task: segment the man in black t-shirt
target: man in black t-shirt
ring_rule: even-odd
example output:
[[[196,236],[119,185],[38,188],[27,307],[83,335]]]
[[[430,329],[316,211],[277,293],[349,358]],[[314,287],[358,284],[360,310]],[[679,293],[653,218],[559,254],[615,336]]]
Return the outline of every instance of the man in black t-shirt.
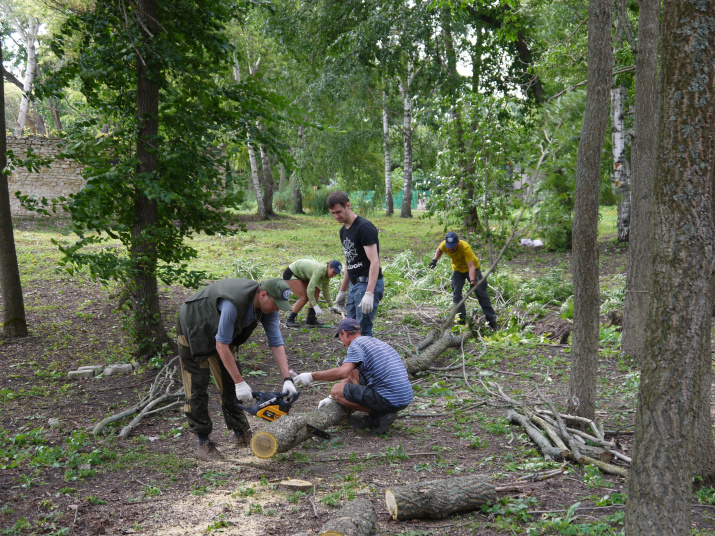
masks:
[[[328,208],[336,220],[344,225],[340,230],[340,238],[346,258],[346,264],[339,292],[335,301],[338,306],[347,308],[347,317],[355,319],[360,323],[363,336],[372,336],[373,319],[384,292],[384,283],[380,266],[378,231],[370,221],[356,214],[351,210],[349,198],[345,192],[337,191],[330,194],[327,200]]]

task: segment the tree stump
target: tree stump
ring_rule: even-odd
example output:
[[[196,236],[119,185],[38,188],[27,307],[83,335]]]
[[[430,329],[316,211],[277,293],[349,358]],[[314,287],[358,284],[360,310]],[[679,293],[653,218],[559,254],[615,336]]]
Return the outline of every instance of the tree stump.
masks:
[[[338,512],[336,516],[323,525],[319,533],[320,536],[369,536],[374,534],[377,521],[377,514],[374,505],[366,499],[362,498],[358,498],[348,503]]]
[[[459,513],[473,510],[481,505],[496,502],[496,491],[494,486],[486,481],[483,477],[467,476],[416,483],[401,487],[386,490],[385,498],[388,511],[394,520],[404,520],[420,518],[440,519]]]
[[[286,452],[313,436],[312,432],[305,426],[309,424],[321,430],[325,430],[342,422],[347,416],[347,411],[337,403],[331,403],[321,408],[305,414],[288,415],[270,423],[261,431],[255,434],[251,441],[251,449],[256,456],[263,459],[272,458],[275,454]]]

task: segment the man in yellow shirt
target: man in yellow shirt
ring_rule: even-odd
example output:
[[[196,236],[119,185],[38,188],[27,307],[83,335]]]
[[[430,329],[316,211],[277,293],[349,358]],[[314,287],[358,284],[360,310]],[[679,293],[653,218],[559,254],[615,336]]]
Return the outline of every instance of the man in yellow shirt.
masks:
[[[478,259],[467,242],[459,239],[457,233],[449,232],[436,250],[434,258],[429,263],[429,268],[434,269],[440,257],[445,253],[450,257],[453,271],[451,282],[453,293],[453,301],[456,305],[462,300],[465,281],[469,280],[470,288],[478,283],[482,276]],[[487,281],[485,280],[474,292],[484,313],[489,326],[495,332],[498,328],[495,312],[491,304],[487,291]],[[463,303],[458,310],[458,321],[461,325],[466,323],[466,308]]]

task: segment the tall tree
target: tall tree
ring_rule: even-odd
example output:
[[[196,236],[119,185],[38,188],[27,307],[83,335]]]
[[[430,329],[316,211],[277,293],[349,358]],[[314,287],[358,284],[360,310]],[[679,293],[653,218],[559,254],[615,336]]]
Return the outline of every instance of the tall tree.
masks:
[[[394,213],[394,203],[392,185],[392,170],[390,136],[387,92],[383,88],[382,97],[383,138],[384,153],[385,177],[385,194],[386,216],[392,216]]]
[[[77,80],[88,107],[105,113],[113,128],[104,136],[97,135],[106,118],[81,121],[72,126],[64,155],[85,164],[86,187],[67,199],[54,200],[70,213],[72,229],[79,237],[72,245],[60,246],[64,265],[85,267],[100,280],[119,280],[131,291],[134,317],[133,332],[140,355],[163,351],[169,342],[161,317],[158,298],[158,278],[167,283],[178,282],[196,288],[207,274],[187,267],[196,252],[184,240],[199,230],[208,234],[236,232],[225,209],[241,201],[232,175],[222,173],[227,167],[220,146],[228,138],[240,144],[248,134],[259,143],[268,144],[271,151],[283,150],[255,128],[258,117],[275,116],[279,101],[250,81],[237,83],[232,80],[231,48],[224,27],[235,14],[233,1],[219,0],[183,3],[180,11],[168,0],[144,0],[138,4],[109,1],[96,4],[93,9],[71,17],[53,48],[63,60],[62,67],[49,77],[39,97],[61,96],[63,89]],[[123,249],[95,248],[108,239],[120,239]]]
[[[689,534],[694,460],[701,454],[696,449],[695,434],[705,398],[710,389],[711,347],[711,280],[713,268],[713,214],[712,205],[715,146],[714,130],[715,98],[715,77],[711,68],[715,63],[715,4],[675,0],[663,3],[657,122],[658,127],[653,202],[653,244],[651,296],[646,332],[646,347],[641,363],[641,374],[636,417],[636,433],[626,512],[625,533],[631,535]]]
[[[14,2],[7,0],[3,0],[0,5],[6,18],[11,21],[17,34],[20,38],[24,47],[26,56],[25,69],[23,80],[23,90],[17,122],[13,133],[17,136],[22,136],[25,128],[30,110],[30,96],[33,89],[37,72],[37,37],[41,23],[39,19]]]
[[[399,80],[399,87],[403,100],[403,177],[404,181],[403,188],[403,196],[400,217],[404,218],[408,218],[412,217],[411,211],[412,195],[413,157],[413,136],[414,130],[412,122],[412,96],[410,89],[418,69],[416,70],[411,60],[408,60],[408,67],[403,79]]]
[[[135,331],[139,354],[150,354],[170,342],[163,326],[159,301],[158,285],[156,276],[158,237],[156,233],[159,206],[156,200],[146,189],[139,188],[134,191],[133,207],[134,213],[130,250],[132,281],[130,288],[134,313]],[[137,14],[139,45],[136,49],[137,83],[136,99],[137,121],[139,129],[136,147],[137,162],[136,177],[150,184],[158,171],[159,117],[159,87],[157,83],[161,76],[161,68],[153,50],[160,23],[155,0],[139,0]]]
[[[621,354],[630,356],[637,362],[641,362],[645,351],[645,336],[649,306],[649,283],[651,275],[652,215],[653,178],[655,173],[657,128],[656,123],[657,106],[656,102],[660,0],[642,0],[639,4],[638,47],[636,59],[634,135],[632,153],[631,211],[626,288],[624,304]]]
[[[599,271],[597,237],[601,161],[604,138],[608,121],[609,96],[611,85],[612,54],[611,41],[612,3],[606,0],[594,0],[589,2],[588,35],[588,57],[586,106],[577,157],[575,203],[573,229],[573,266],[574,300],[573,345],[568,404],[569,411],[573,414],[591,419],[595,418],[599,333]]]
[[[3,309],[3,334],[8,337],[24,337],[28,335],[20,275],[15,246],[9,194],[8,182],[5,110],[4,104],[0,109],[0,241],[3,245],[0,249],[0,289],[2,293]],[[4,84],[0,84],[0,102],[4,102]],[[3,64],[2,46],[0,48],[0,65]]]

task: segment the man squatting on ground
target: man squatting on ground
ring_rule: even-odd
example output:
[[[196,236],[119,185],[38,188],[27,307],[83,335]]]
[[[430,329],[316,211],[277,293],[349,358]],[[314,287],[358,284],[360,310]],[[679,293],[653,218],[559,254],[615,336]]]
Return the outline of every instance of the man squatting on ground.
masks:
[[[470,246],[466,241],[458,239],[458,235],[453,232],[449,232],[436,250],[434,258],[429,263],[429,268],[434,269],[440,257],[445,253],[450,257],[453,272],[451,282],[453,293],[453,303],[458,304],[463,298],[463,288],[468,278],[471,289],[482,277],[479,260],[473,252]],[[485,280],[475,291],[479,303],[491,329],[496,331],[498,327],[496,320],[496,315],[487,292],[487,281]],[[459,323],[466,324],[466,308],[463,303],[458,310]]]
[[[372,336],[373,320],[384,292],[384,282],[380,265],[378,231],[371,222],[352,211],[348,195],[340,190],[330,194],[327,199],[327,205],[334,218],[343,225],[340,230],[340,238],[346,258],[346,267],[335,302],[338,307],[347,307],[347,317],[355,319],[359,322],[364,336]]]
[[[227,427],[234,432],[232,442],[238,447],[249,446],[252,432],[245,413],[234,405],[236,400],[247,406],[253,399],[251,387],[244,380],[236,354],[237,348],[247,340],[260,321],[264,328],[273,357],[283,379],[283,392],[297,393],[289,372],[284,343],[279,328],[279,310],[289,311],[290,288],[281,278],[271,278],[259,283],[248,279],[227,279],[212,284],[189,297],[178,311],[177,338],[186,401],[184,408],[191,432],[197,434],[199,443],[198,456],[208,459],[224,459],[209,437],[212,431],[212,423],[208,409],[208,388],[211,374],[220,393],[222,410]]]
[[[388,344],[375,338],[362,336],[361,327],[356,319],[346,318],[341,321],[335,336],[348,349],[346,358],[340,367],[321,371],[303,373],[294,376],[294,381],[297,386],[308,386],[314,381],[344,380],[332,386],[329,398],[321,400],[318,407],[335,402],[348,409],[369,413],[364,419],[353,426],[357,428],[372,428],[376,434],[386,433],[397,416],[397,412],[405,408],[413,399],[413,390],[405,366],[397,352]]]
[[[307,326],[316,326],[320,325],[317,319],[323,312],[317,304],[321,288],[325,300],[330,308],[334,306],[330,294],[330,278],[341,274],[342,264],[336,260],[331,260],[326,264],[312,259],[299,259],[288,266],[285,270],[282,277],[292,291],[298,298],[286,320],[286,326],[294,328],[301,327],[296,317],[307,302],[308,310],[306,321]],[[314,299],[310,299],[311,295]]]

